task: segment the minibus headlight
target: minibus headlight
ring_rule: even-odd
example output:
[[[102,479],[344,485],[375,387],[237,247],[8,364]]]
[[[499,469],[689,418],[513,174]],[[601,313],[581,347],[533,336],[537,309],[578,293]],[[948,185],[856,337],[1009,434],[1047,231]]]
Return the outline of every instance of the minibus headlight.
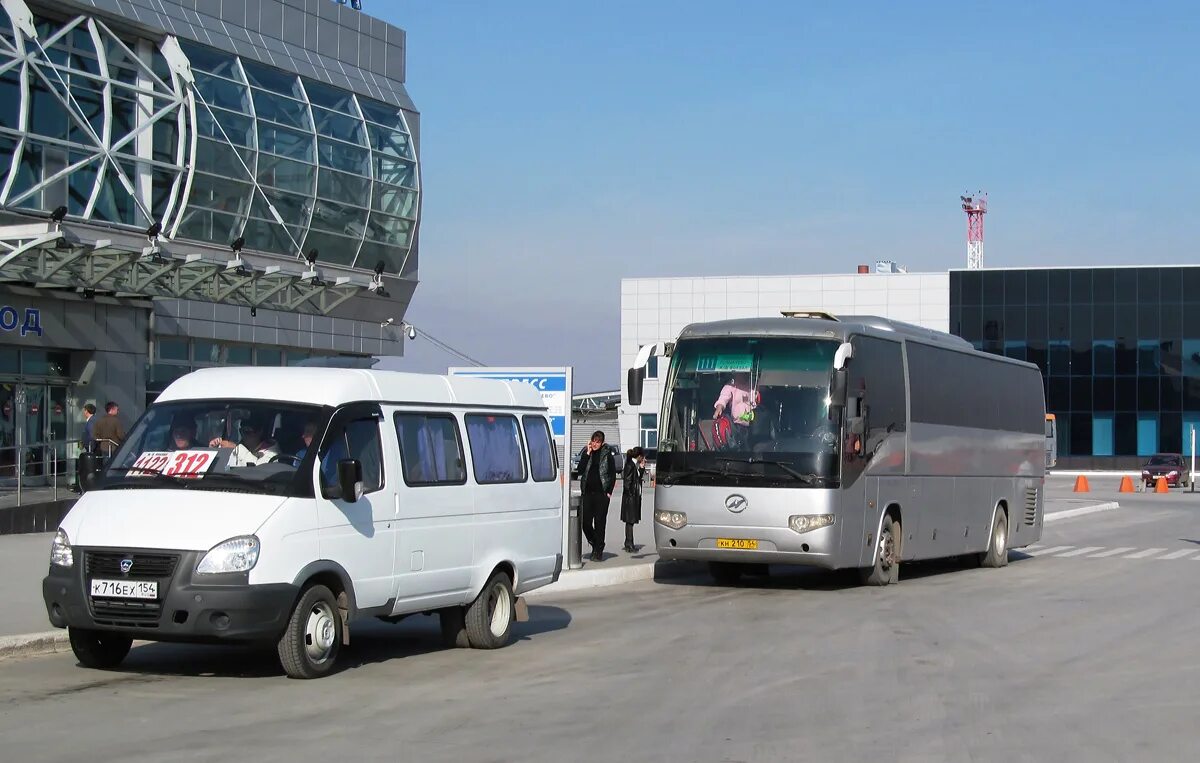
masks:
[[[243,536],[227,540],[211,548],[196,567],[197,574],[214,574],[247,572],[255,566],[259,556],[260,544],[256,536]]]
[[[73,566],[73,551],[66,533],[60,527],[57,531],[52,541],[52,545],[50,559],[52,565],[69,568]]]
[[[655,512],[655,521],[672,529],[678,530],[683,528],[687,523],[687,517],[685,513],[681,512],[669,511],[664,510]]]
[[[795,532],[800,533],[804,533],[832,525],[834,521],[834,515],[830,514],[821,514],[819,515],[794,515],[789,518],[789,528]]]

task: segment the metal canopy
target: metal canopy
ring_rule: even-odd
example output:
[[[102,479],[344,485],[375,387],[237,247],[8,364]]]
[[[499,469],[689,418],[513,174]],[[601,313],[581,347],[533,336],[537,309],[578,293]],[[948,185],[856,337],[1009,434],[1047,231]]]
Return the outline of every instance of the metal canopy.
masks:
[[[17,225],[0,225],[0,282],[28,283],[43,288],[67,288],[90,293],[106,292],[121,296],[177,298],[303,313],[326,315],[353,296],[366,292],[381,292],[382,281],[342,276],[326,280],[313,264],[306,271],[286,270],[280,266],[254,266],[235,251],[232,259],[219,260],[196,253],[178,254],[166,252],[156,239],[148,239],[147,245],[138,251],[103,238],[86,242],[53,222]]]

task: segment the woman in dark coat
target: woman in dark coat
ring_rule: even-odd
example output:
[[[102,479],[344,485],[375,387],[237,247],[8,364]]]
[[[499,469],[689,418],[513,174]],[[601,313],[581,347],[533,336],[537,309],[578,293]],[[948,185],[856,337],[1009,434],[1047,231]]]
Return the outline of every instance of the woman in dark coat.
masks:
[[[623,471],[623,491],[621,507],[621,519],[626,525],[624,550],[633,554],[636,550],[633,544],[633,527],[641,520],[641,511],[643,480],[645,473],[645,458],[643,449],[639,447],[634,447],[627,452]]]

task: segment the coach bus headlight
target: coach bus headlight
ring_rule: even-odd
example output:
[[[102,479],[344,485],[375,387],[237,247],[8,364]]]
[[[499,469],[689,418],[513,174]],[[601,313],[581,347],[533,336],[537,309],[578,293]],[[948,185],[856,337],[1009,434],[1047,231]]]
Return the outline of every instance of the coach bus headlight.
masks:
[[[683,528],[687,523],[687,519],[686,514],[682,512],[664,511],[655,511],[655,521],[672,529],[678,530]]]
[[[832,525],[834,521],[834,515],[830,514],[821,514],[819,515],[794,515],[789,518],[789,526],[792,531],[799,533],[805,533]]]

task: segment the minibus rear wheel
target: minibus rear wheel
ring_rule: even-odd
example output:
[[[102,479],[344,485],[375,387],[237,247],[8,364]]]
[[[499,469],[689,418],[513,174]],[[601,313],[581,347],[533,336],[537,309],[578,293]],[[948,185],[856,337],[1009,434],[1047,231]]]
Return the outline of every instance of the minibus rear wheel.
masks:
[[[96,669],[110,669],[119,665],[131,650],[132,638],[121,634],[70,627],[68,633],[71,647],[80,664],[86,667]]]
[[[514,618],[515,607],[511,581],[507,573],[498,570],[489,579],[477,597],[468,607],[465,614],[467,637],[471,647],[477,649],[497,649],[507,644],[511,635]]]
[[[305,589],[294,609],[284,633],[277,646],[278,655],[283,669],[289,677],[307,679],[325,676],[333,670],[343,639],[343,625],[336,599],[328,587],[317,584]]]

